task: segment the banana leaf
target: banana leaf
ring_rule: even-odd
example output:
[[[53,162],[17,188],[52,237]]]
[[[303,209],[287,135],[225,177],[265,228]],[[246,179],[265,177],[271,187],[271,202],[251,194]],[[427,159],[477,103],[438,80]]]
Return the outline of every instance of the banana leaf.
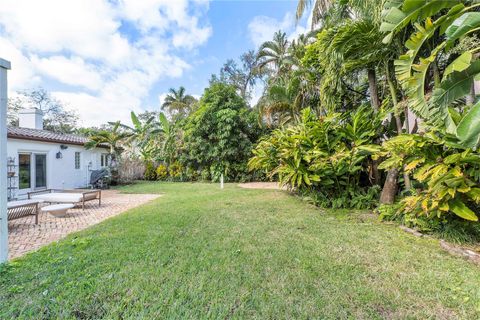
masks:
[[[478,146],[480,139],[480,102],[479,102],[473,106],[460,122],[457,128],[456,133],[457,137],[460,141],[460,144],[466,148],[470,148],[474,149]]]
[[[447,43],[448,47],[452,45],[454,41],[472,31],[480,26],[480,12],[467,12],[455,20],[447,29],[445,33],[447,39]]]
[[[434,1],[428,0],[405,0],[401,9],[397,6],[398,2],[392,3],[390,9],[384,14],[382,23],[380,27],[380,32],[390,32],[383,40],[384,43],[390,43],[394,34],[407,26],[412,22],[429,17],[431,17],[445,8],[450,8],[461,2],[458,0],[438,0]]]
[[[468,68],[461,72],[453,72],[446,80],[442,82],[439,88],[435,89],[429,102],[429,109],[431,112],[430,117],[430,121],[435,124],[446,128],[447,132],[454,134],[456,130],[456,126],[455,123],[451,117],[448,109],[455,100],[462,98],[468,94],[469,94],[472,84],[476,75],[480,73],[480,60],[474,62]]]
[[[469,67],[471,63],[473,55],[470,51],[466,51],[452,62],[451,64],[446,67],[443,76],[443,81],[451,74],[454,72],[459,72],[463,71]]]

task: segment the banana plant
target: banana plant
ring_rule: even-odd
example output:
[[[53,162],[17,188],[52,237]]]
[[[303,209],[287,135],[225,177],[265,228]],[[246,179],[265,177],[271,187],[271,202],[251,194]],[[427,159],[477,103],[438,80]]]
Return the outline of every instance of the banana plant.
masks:
[[[131,134],[127,142],[129,145],[134,147],[134,150],[138,148],[138,152],[142,158],[146,161],[150,161],[155,153],[153,149],[155,145],[152,141],[153,136],[161,131],[160,130],[157,124],[154,120],[153,116],[142,122],[132,110],[131,115],[131,119],[133,126],[129,126],[124,124],[120,124],[121,127]]]
[[[428,125],[436,129],[440,129],[455,137],[457,146],[464,148],[477,148],[479,141],[477,128],[480,124],[480,105],[476,104],[471,107],[466,107],[461,113],[453,107],[454,103],[464,98],[468,95],[475,79],[480,73],[480,61],[474,58],[476,52],[480,51],[480,47],[471,48],[463,52],[446,67],[442,79],[436,79],[432,91],[428,94],[427,83],[427,78],[433,67],[438,61],[440,55],[448,55],[448,50],[463,38],[479,30],[480,26],[480,12],[474,11],[480,4],[469,1],[463,1],[449,0],[445,1],[391,0],[385,4],[383,22],[380,29],[388,33],[383,40],[386,43],[390,42],[393,36],[413,23],[415,30],[405,44],[408,51],[399,57],[395,62],[397,78],[402,86],[408,97],[409,108]],[[428,49],[435,37],[441,37],[433,49]],[[427,51],[428,55],[422,55]]]
[[[167,118],[164,113],[160,112],[159,117],[160,129],[162,134],[161,153],[163,161],[165,161],[168,166],[175,161],[176,157],[177,148],[176,143],[177,132],[175,126],[175,122],[170,122]]]

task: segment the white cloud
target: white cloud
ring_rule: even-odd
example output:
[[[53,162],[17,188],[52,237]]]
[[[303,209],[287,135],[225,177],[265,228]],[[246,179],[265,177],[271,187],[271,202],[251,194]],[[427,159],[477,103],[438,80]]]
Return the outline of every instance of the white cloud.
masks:
[[[173,43],[175,47],[182,48],[191,49],[203,43],[211,36],[212,32],[211,28],[197,28],[198,21],[196,18],[189,21],[189,27],[176,33],[173,37]]]
[[[34,55],[31,60],[33,64],[41,74],[47,75],[65,84],[79,86],[92,90],[99,91],[102,87],[102,77],[98,70],[93,65],[85,63],[83,59],[78,57],[74,57],[69,59],[63,56],[55,56],[48,58],[40,58]]]
[[[63,84],[62,91],[46,87],[55,92],[55,96],[78,110],[86,125],[94,125],[117,118],[128,118],[130,110],[141,111],[141,107],[156,82],[164,77],[179,77],[190,65],[175,55],[175,50],[182,48],[194,49],[206,42],[211,34],[211,27],[200,22],[209,2],[194,0],[124,0],[120,1],[100,0],[48,0],[40,1],[18,0],[4,0],[0,9],[0,52],[3,58],[13,61],[10,76],[10,90],[25,89],[44,84],[41,80],[55,79]]]
[[[300,35],[307,32],[310,29],[300,24],[296,24],[294,15],[290,13],[286,13],[282,20],[280,20],[266,16],[257,16],[253,18],[248,27],[250,38],[256,47],[258,47],[266,41],[272,40],[274,33],[280,30],[286,33],[289,39],[291,40],[296,38]]]
[[[32,51],[42,53],[56,52],[64,50],[72,51],[81,56],[92,58],[108,58],[104,54],[114,48],[117,49],[122,46],[128,46],[125,39],[120,39],[117,30],[120,24],[114,19],[116,10],[105,1],[87,0],[68,1],[60,0],[31,1],[27,0],[4,0],[0,9],[0,20],[10,38],[14,39],[15,43]]]
[[[52,95],[63,102],[67,102],[69,106],[79,114],[81,118],[81,124],[84,126],[94,126],[119,120],[126,124],[130,124],[130,111],[141,112],[143,110],[139,107],[141,100],[134,96],[127,96],[126,95],[127,100],[122,100],[125,96],[117,97],[110,95],[104,95],[96,96],[82,92],[52,92]]]
[[[12,70],[8,72],[8,85],[10,90],[18,90],[23,89],[26,87],[32,87],[37,86],[40,82],[40,77],[35,74],[33,66],[29,59],[23,55],[23,54],[10,40],[0,37],[0,53],[4,59],[5,58],[11,62],[12,66]]]

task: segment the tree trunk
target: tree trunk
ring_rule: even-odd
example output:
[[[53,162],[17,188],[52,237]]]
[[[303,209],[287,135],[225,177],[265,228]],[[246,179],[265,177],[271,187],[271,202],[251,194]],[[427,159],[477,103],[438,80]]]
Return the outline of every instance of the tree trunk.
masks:
[[[410,128],[409,115],[408,108],[406,105],[404,109],[405,118],[404,125],[406,129],[406,133],[410,133]]]
[[[405,169],[405,166],[403,166],[403,170],[402,170],[404,181],[406,191],[411,189],[411,181],[409,176]],[[398,115],[395,115],[396,120],[397,130],[399,135],[402,134],[403,130],[402,131],[402,126],[400,118]],[[408,115],[405,117],[408,118]]]
[[[400,110],[398,108],[397,91],[392,79],[390,76],[391,74],[388,63],[386,69],[387,80],[390,90],[395,111],[394,113],[397,129],[398,136],[403,133],[403,128],[399,114]],[[407,190],[411,189],[411,182],[410,178],[408,174],[405,170],[405,165],[403,168],[403,174],[406,191]],[[405,118],[407,134],[409,129],[408,124],[408,115],[406,107],[404,110],[405,114]]]
[[[405,188],[406,190],[410,190],[412,188],[411,181],[409,176],[406,172],[405,169],[405,165],[403,168],[403,173]]]
[[[373,184],[376,185],[381,185],[381,174],[379,168],[378,170],[379,161],[377,160],[372,160],[372,168]]]
[[[403,133],[403,131],[401,119],[399,115],[397,114],[394,115],[397,129],[397,134],[399,135]]]
[[[393,204],[395,199],[395,196],[397,192],[398,186],[397,187],[398,170],[395,168],[388,171],[384,186],[382,192],[381,191],[380,202],[382,204]]]
[[[379,99],[377,85],[376,74],[374,69],[369,69],[368,72],[369,92],[370,92],[371,104],[375,112],[379,112],[378,111],[380,107],[380,101]]]
[[[369,88],[372,108],[376,114],[379,111],[380,105],[378,94],[377,83],[376,78],[376,74],[374,69],[368,69],[368,76]],[[378,168],[379,163],[378,160],[372,160],[372,173],[375,185],[381,185],[381,174]]]

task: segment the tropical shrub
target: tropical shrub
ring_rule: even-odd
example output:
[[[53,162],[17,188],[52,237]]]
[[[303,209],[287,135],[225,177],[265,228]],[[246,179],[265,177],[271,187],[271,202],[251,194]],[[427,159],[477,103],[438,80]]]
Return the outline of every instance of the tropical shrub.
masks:
[[[237,94],[235,88],[218,81],[207,88],[200,102],[200,107],[188,119],[185,127],[184,152],[180,160],[185,167],[198,168],[209,168],[212,179],[218,180],[222,173],[226,177],[236,178],[238,165],[247,162],[250,155],[253,144],[258,138],[260,131],[257,121],[257,116],[247,106],[245,100]]]
[[[304,188],[299,191],[301,198],[319,207],[337,209],[342,208],[359,209],[357,210],[375,208],[378,204],[379,195],[381,190],[379,186],[374,186],[366,188],[358,188],[356,187],[343,190],[343,192],[338,194],[335,198],[331,198],[331,194],[324,192],[318,188]]]
[[[156,170],[155,165],[151,162],[147,162],[145,166],[144,180],[153,181],[157,179]]]
[[[318,118],[307,108],[302,113],[301,122],[297,125],[275,130],[271,135],[261,140],[253,152],[254,156],[249,162],[250,169],[264,170],[269,177],[278,177],[281,184],[289,187],[290,189],[308,193],[315,203],[324,206],[369,208],[373,205],[373,201],[366,201],[362,204],[358,202],[358,197],[374,198],[374,191],[367,190],[370,185],[369,174],[371,167],[370,151],[375,150],[372,145],[379,135],[381,130],[381,123],[383,114],[374,114],[370,107],[366,106],[360,108],[349,116],[335,113]]]
[[[211,179],[211,177],[210,170],[206,168],[202,169],[200,173],[200,177],[202,181],[207,181]]]
[[[161,164],[157,166],[156,171],[156,179],[159,180],[166,180],[168,176],[168,171],[167,167],[163,164]]]
[[[187,168],[186,168],[184,172],[184,176],[186,181],[197,181],[199,178],[199,173],[196,169],[189,167]]]
[[[417,184],[411,195],[407,196],[400,200],[399,210],[403,216],[403,221],[407,224],[422,227],[426,230],[425,220],[430,220],[434,223],[441,223],[461,219],[469,221],[479,221],[476,212],[480,207],[480,155],[468,148],[463,150],[458,148],[436,133],[430,132],[423,135],[402,135],[387,141],[383,144],[382,149],[377,155],[385,159],[379,167],[385,169],[403,167],[408,174],[412,174]]]
[[[170,176],[172,180],[177,181],[182,180],[183,171],[183,167],[180,163],[176,162],[175,162],[171,164],[168,169],[169,176]]]

